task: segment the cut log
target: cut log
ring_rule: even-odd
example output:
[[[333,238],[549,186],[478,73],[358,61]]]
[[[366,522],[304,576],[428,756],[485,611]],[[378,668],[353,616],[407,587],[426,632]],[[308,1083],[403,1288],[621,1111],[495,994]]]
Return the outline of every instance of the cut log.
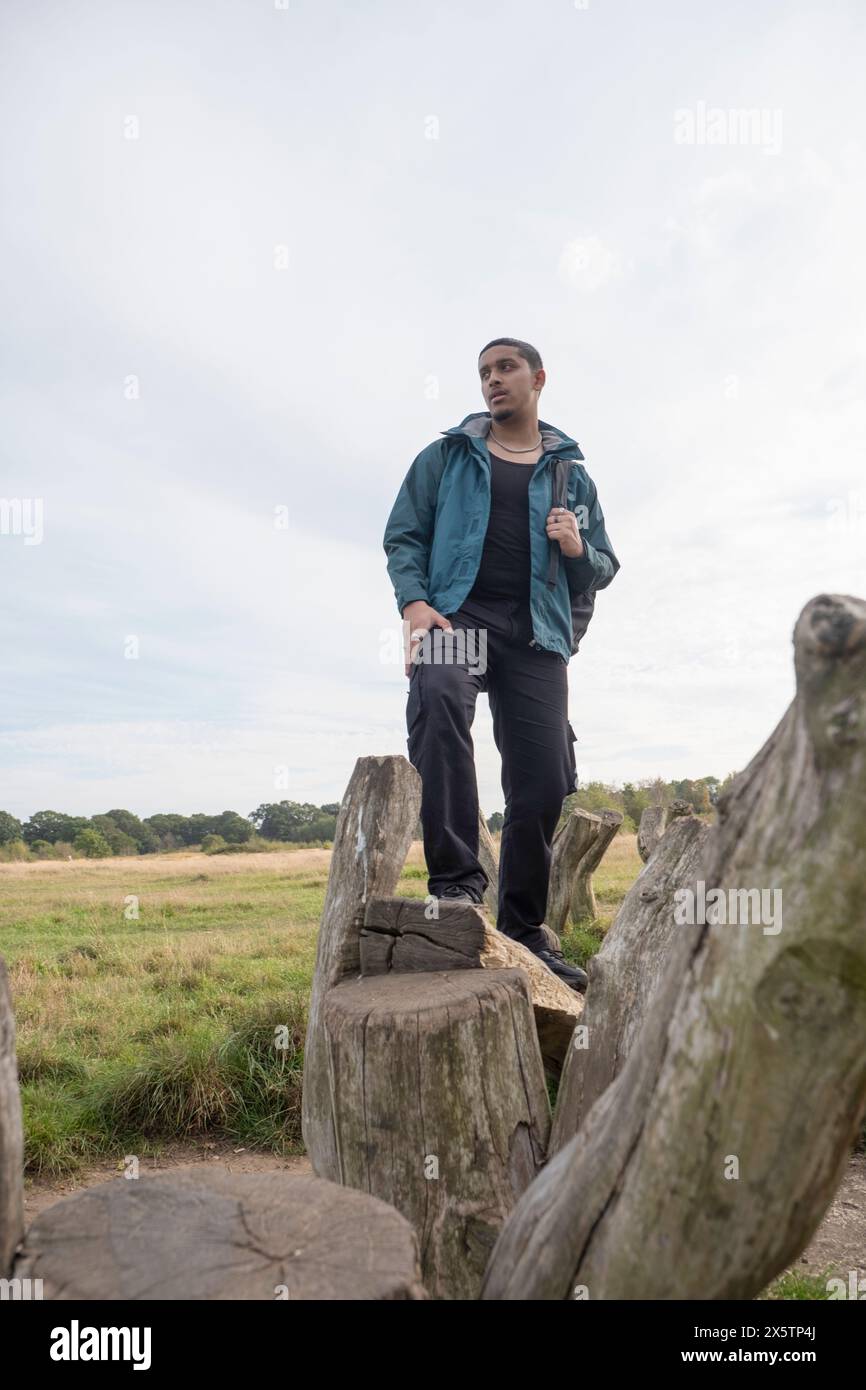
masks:
[[[474,1300],[501,1224],[543,1163],[549,1134],[550,1111],[526,978],[520,970],[460,970],[451,972],[393,973],[339,984],[326,995],[323,1015],[329,1050],[341,1182],[379,1197],[405,1214],[419,1236],[423,1280],[432,1297]]]
[[[361,975],[381,975],[390,971],[424,971],[480,968],[486,930],[490,929],[481,911],[473,905],[395,897],[376,896],[369,900],[360,937]]]
[[[484,894],[484,903],[495,925],[498,918],[498,882],[499,870],[498,855],[495,843],[484,818],[483,813],[479,812],[479,861],[488,878],[488,886]]]
[[[43,1297],[49,1300],[294,1300],[418,1300],[426,1297],[420,1278],[417,1241],[411,1226],[399,1213],[373,1197],[310,1177],[278,1173],[235,1175],[194,1166],[170,1173],[108,1182],[66,1198],[42,1212],[31,1225],[14,1268],[14,1277],[43,1280]]]
[[[597,907],[591,878],[622,823],[622,812],[606,810],[597,815],[576,807],[553,838],[546,916],[546,922],[555,933],[562,933],[569,918],[574,922],[597,916]]]
[[[622,1068],[638,1036],[650,1003],[669,965],[676,935],[690,932],[696,940],[702,928],[675,924],[675,893],[688,887],[695,891],[703,847],[710,827],[693,815],[673,821],[652,858],[632,885],[598,952],[588,963],[589,983],[580,1027],[567,1054],[555,1107],[550,1152],[555,1152],[577,1132],[590,1108]]]
[[[302,1134],[315,1173],[322,1178],[336,1179],[337,1167],[330,1089],[321,1019],[322,1002],[329,989],[343,978],[358,975],[360,968],[360,931],[367,902],[374,894],[393,894],[405,862],[421,802],[421,778],[406,758],[400,756],[365,757],[358,760],[343,799],[337,821],[311,992],[305,1050],[302,1101]]]
[[[490,968],[497,969],[523,969],[527,975],[544,1066],[551,1075],[559,1077],[577,1019],[581,1016],[585,999],[568,988],[533,953],[492,926],[483,909],[475,905],[440,901],[429,903],[416,899],[375,897],[368,904],[361,939],[362,976],[366,977],[392,971],[412,971]],[[558,938],[551,932],[552,943],[559,947]]]
[[[707,839],[701,875],[710,908],[695,945],[691,932],[675,937],[669,965],[622,1071],[597,1100],[575,1137],[557,1152],[518,1204],[497,1243],[482,1291],[484,1298],[751,1299],[796,1258],[813,1234],[842,1176],[866,1100],[866,602],[822,594],[803,609],[794,632],[797,695],[771,737],[719,802],[719,820]],[[677,905],[687,924],[688,899]],[[731,907],[739,925],[726,923]]]
[[[23,1136],[15,1041],[15,1025],[5,961],[0,956],[0,1277],[6,1277],[23,1230]]]
[[[637,834],[637,850],[643,862],[647,863],[653,852],[663,837],[667,829],[674,819],[691,814],[693,808],[690,803],[683,800],[676,800],[669,805],[650,805],[642,812]]]

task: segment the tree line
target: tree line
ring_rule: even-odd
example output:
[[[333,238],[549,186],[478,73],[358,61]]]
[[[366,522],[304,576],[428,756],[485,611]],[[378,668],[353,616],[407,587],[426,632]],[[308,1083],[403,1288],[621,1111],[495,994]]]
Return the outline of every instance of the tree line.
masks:
[[[325,845],[333,841],[340,804],[316,805],[285,800],[275,803],[263,803],[245,817],[230,809],[218,814],[161,813],[142,819],[124,808],[87,818],[49,810],[36,812],[24,823],[6,811],[0,811],[0,855],[4,858],[91,858],[156,853],[194,847],[213,853],[265,848],[282,843]],[[635,833],[645,807],[681,799],[690,803],[698,814],[709,813],[736,774],[730,773],[723,781],[713,776],[680,780],[646,779],[619,787],[599,781],[587,783],[563,802],[563,816],[577,806],[592,812],[613,809],[623,812],[622,832]],[[501,830],[505,817],[498,811],[486,820],[492,834]],[[421,837],[420,822],[415,829],[416,839]]]
[[[319,844],[333,840],[339,804],[316,805],[287,801],[264,803],[246,817],[230,810],[217,814],[159,813],[142,819],[127,809],[115,809],[88,818],[50,810],[36,812],[24,823],[7,811],[0,811],[0,850],[5,858],[58,858],[75,857],[102,858],[119,855],[151,854],[186,848],[200,848],[216,852],[233,847],[262,848],[271,842]]]
[[[618,786],[600,781],[592,781],[582,786],[564,800],[562,815],[564,819],[576,806],[596,814],[607,809],[620,811],[624,817],[619,833],[636,833],[642,813],[650,805],[669,804],[678,799],[691,804],[696,815],[711,813],[720,796],[730,785],[737,774],[731,771],[723,780],[711,775],[695,779],[669,780],[658,778],[648,778]],[[493,834],[502,829],[503,815],[498,812],[488,819],[487,824]]]

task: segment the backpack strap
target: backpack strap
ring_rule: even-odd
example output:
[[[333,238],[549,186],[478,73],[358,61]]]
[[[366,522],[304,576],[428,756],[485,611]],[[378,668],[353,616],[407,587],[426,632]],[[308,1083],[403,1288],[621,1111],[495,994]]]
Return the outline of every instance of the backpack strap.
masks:
[[[594,612],[595,595],[592,589],[570,596],[573,635],[572,648],[572,655],[576,654],[581,640],[585,633]],[[554,467],[552,479],[552,506],[567,506],[567,488],[570,460],[558,457],[554,461]],[[561,551],[558,542],[551,539],[547,584],[552,589],[556,586]]]
[[[567,493],[568,475],[571,461],[558,456],[554,461],[552,477],[551,507],[567,506]],[[551,539],[549,543],[549,559],[547,583],[547,587],[551,589],[555,588],[559,571],[560,546],[556,540]]]

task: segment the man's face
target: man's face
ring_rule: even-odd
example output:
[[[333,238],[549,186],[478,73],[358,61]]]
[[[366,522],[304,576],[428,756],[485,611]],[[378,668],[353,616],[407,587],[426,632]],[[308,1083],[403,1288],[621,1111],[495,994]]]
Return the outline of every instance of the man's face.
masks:
[[[495,345],[484,352],[479,360],[479,371],[482,393],[493,421],[504,421],[516,415],[522,414],[535,403],[545,379],[544,369],[532,373],[528,362],[517,350],[506,345]]]

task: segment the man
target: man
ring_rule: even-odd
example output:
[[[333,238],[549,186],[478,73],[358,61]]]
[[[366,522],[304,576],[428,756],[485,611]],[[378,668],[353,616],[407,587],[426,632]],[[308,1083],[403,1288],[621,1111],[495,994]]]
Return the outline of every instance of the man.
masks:
[[[537,349],[515,338],[498,338],[482,349],[477,367],[487,411],[470,415],[417,455],[400,488],[383,535],[387,566],[407,634],[407,721],[409,758],[422,777],[421,819],[431,895],[480,903],[489,880],[478,859],[479,808],[471,730],[478,691],[487,692],[500,756],[505,809],[500,850],[497,927],[530,949],[574,990],[585,990],[587,976],[550,947],[542,927],[548,894],[552,841],[565,795],[577,790],[574,732],[568,720],[567,664],[590,620],[595,592],[609,585],[620,566],[607,535],[595,485],[580,462],[584,457],[574,440],[538,418],[538,399],[547,378]]]

